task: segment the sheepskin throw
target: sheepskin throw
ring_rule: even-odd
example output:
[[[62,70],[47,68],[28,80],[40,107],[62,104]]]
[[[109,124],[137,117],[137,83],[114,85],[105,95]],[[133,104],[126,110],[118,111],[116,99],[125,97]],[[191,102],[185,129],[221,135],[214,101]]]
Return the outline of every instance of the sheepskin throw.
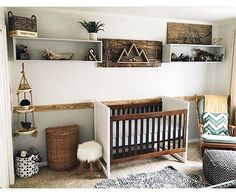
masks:
[[[77,158],[81,161],[85,161],[89,162],[91,161],[95,161],[102,157],[102,146],[98,143],[94,141],[89,141],[78,145],[77,156]]]

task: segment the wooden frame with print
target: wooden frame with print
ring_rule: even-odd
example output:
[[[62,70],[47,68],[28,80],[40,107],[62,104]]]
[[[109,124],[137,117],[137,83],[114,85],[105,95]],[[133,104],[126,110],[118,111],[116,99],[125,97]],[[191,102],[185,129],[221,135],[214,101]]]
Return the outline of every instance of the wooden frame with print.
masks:
[[[193,44],[208,45],[212,44],[212,25],[193,24],[179,23],[168,22],[167,25],[167,44]]]
[[[158,41],[136,40],[114,39],[101,39],[102,41],[103,49],[102,47],[103,53],[103,58],[102,63],[98,63],[99,68],[100,67],[158,67],[161,65],[162,55],[162,42]]]

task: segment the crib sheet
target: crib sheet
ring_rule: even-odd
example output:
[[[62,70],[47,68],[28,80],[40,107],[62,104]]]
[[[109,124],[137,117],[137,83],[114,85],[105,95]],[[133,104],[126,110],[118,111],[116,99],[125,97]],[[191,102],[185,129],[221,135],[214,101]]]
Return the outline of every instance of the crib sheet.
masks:
[[[147,143],[146,142],[147,131],[148,131],[148,142],[151,143],[152,141],[152,132],[153,134],[152,127],[153,123],[152,120],[149,120],[149,130],[147,130],[147,126],[147,122],[145,119],[141,125],[141,120],[138,120],[137,123],[137,144],[140,144],[141,134],[141,126],[143,126],[143,143]],[[123,124],[121,120],[119,123],[119,146],[122,146],[122,140],[124,135],[123,134],[123,130],[122,126]],[[128,145],[129,133],[129,125],[130,125],[128,121],[126,121],[125,124],[125,145]],[[132,121],[131,126],[131,144],[134,144],[135,138],[134,139],[135,133],[135,123],[136,122]],[[158,133],[158,119],[155,119],[154,126],[155,124],[154,131],[154,141],[157,141]],[[116,127],[117,123],[113,123],[113,147],[117,146],[116,145]],[[162,117],[159,121],[160,121],[160,137],[159,141],[162,141],[163,139],[163,121]],[[165,140],[169,139],[168,138],[169,124],[168,119],[166,119],[165,128]],[[174,123],[171,123],[170,130],[170,138],[172,139],[174,136]],[[176,127],[175,138],[178,138],[179,124],[180,123],[176,122]],[[181,126],[182,129],[183,125],[183,123]],[[183,134],[181,133],[180,135],[182,136]]]

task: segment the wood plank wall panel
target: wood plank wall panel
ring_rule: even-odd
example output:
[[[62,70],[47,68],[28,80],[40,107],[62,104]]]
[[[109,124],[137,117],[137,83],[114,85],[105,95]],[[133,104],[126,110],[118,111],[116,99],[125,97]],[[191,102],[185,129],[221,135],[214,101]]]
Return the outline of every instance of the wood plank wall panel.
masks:
[[[212,25],[192,24],[184,23],[180,23],[168,22],[167,25],[167,43],[170,44],[196,44],[211,45],[212,43]]]
[[[118,39],[101,39],[103,47],[103,62],[98,64],[98,66],[103,67],[157,67],[161,65],[162,53],[162,42],[158,41],[135,40]],[[131,47],[133,43],[134,44],[135,44],[139,53],[142,49],[144,51],[146,56],[149,62],[145,62],[145,60],[141,60],[141,62],[118,62],[123,50],[125,49],[128,53]],[[126,58],[130,58],[129,57],[133,58],[137,57],[137,53],[133,52],[130,53],[131,56],[126,56]]]

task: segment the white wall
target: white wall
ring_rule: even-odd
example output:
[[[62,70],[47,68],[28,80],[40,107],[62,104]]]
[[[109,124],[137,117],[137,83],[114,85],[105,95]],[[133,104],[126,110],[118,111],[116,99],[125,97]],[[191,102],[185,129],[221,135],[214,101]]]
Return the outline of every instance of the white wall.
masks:
[[[4,11],[5,13],[5,8],[1,7],[0,8],[0,25],[5,25],[5,18]]]
[[[48,104],[65,103],[85,101],[92,99],[103,100],[136,99],[141,98],[153,98],[161,95],[172,96],[181,96],[213,92],[215,88],[215,75],[217,64],[191,63],[167,64],[163,63],[161,67],[155,68],[97,68],[96,64],[92,64],[69,62],[55,62],[44,61],[40,62],[29,62],[25,64],[26,75],[30,84],[33,89],[34,104]],[[23,9],[18,8],[12,9],[14,14],[29,17],[33,14],[37,15],[38,24],[38,32],[40,37],[66,38],[87,39],[87,33],[78,22],[82,20],[100,20],[105,23],[105,32],[99,32],[99,37],[104,38],[136,39],[145,40],[157,40],[166,43],[167,25],[168,21],[199,23],[204,23],[204,21],[171,20],[154,18],[99,14],[77,12],[57,11],[50,11],[42,9]],[[93,117],[92,110],[80,110],[78,111],[52,112],[44,113],[36,113],[36,123],[40,130],[39,136],[36,140],[29,137],[19,137],[15,138],[15,149],[17,150],[27,146],[36,146],[45,158],[45,138],[44,129],[47,127],[58,126],[66,124],[74,124],[78,123],[81,127],[81,141],[88,139],[93,137]],[[20,63],[11,61],[13,102],[16,106],[16,97],[15,92],[19,84],[21,67]],[[197,133],[194,115],[190,115],[190,123],[192,127],[189,133],[189,138],[197,138]],[[213,37],[218,37],[218,25],[213,25]],[[194,114],[194,108],[190,110]]]
[[[216,93],[223,94],[227,94],[229,91],[229,85],[231,69],[232,60],[232,56],[233,38],[234,32],[236,29],[236,22],[228,22],[224,24],[222,24],[220,25],[219,30],[219,37],[223,38],[223,43],[226,47],[226,58],[224,63],[223,64],[219,64],[219,66],[216,70]]]

